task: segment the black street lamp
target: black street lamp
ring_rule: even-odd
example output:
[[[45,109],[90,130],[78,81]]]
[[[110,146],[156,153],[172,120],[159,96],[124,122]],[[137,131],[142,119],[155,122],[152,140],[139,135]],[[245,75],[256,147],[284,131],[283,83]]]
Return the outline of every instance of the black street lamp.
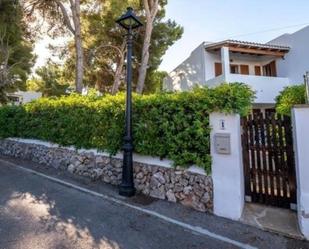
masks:
[[[119,188],[119,193],[120,195],[129,197],[135,194],[134,182],[133,177],[133,160],[132,156],[133,150],[132,125],[132,62],[132,50],[133,30],[142,26],[142,24],[139,20],[135,15],[132,8],[128,7],[126,13],[119,18],[116,22],[123,28],[127,30],[127,75],[126,98],[125,126],[125,132],[123,150],[124,151],[123,158],[122,181]]]

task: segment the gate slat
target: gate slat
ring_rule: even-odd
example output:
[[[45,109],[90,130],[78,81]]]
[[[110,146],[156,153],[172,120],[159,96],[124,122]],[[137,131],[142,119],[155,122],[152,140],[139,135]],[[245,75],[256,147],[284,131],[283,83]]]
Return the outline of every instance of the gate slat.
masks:
[[[262,176],[263,174],[261,164],[261,159],[260,140],[261,142],[260,134],[260,130],[261,128],[259,126],[260,113],[255,113],[254,116],[254,126],[255,138],[254,136],[256,147],[255,153],[256,157],[256,163],[257,181],[259,202],[263,203],[263,191]]]
[[[286,116],[284,118],[285,134],[287,153],[287,163],[289,167],[288,168],[288,175],[289,189],[290,193],[291,203],[296,204],[296,179],[295,164],[295,160],[293,144],[292,137],[292,130],[291,121],[290,117]]]
[[[245,182],[245,194],[246,196],[250,196],[251,194],[251,181],[250,170],[249,151],[249,144],[248,125],[248,121],[247,117],[244,117],[242,120],[242,136],[243,154],[243,162],[245,167],[244,168],[244,174],[250,177],[246,177]]]
[[[268,170],[267,168],[269,179],[268,177],[269,182],[270,192],[270,196],[269,201],[272,202],[274,202],[273,201],[272,197],[275,196],[274,189],[274,183],[273,178],[274,180],[273,167],[273,159],[272,161],[273,155],[272,144],[271,133],[271,129],[270,114],[268,113],[266,113],[265,118],[266,129],[267,143],[268,152],[267,150],[268,168]]]
[[[277,119],[278,129],[279,149],[279,156],[278,154],[279,162],[279,173],[281,177],[280,178],[280,188],[281,192],[280,195],[284,198],[282,199],[286,199],[288,195],[287,191],[286,178],[287,172],[286,168],[286,164],[284,156],[285,147],[283,137],[283,130],[282,132],[283,127],[282,120],[282,116],[279,114],[278,113]]]
[[[271,122],[272,133],[273,147],[273,165],[274,181],[275,179],[274,186],[275,184],[274,189],[276,193],[276,195],[274,196],[280,197],[280,178],[279,171],[278,148],[277,129],[276,115],[272,115]],[[280,198],[274,198],[274,200],[276,203],[276,204],[280,206],[281,202]]]
[[[251,196],[252,202],[256,202],[289,208],[291,203],[296,203],[296,192],[295,163],[292,136],[291,122],[290,117],[278,115],[274,112],[268,112],[264,113],[259,111],[255,111],[242,120],[243,131],[242,136],[243,152],[244,172],[246,177],[245,182],[246,195]]]
[[[249,118],[249,124],[248,122],[249,128],[249,137],[250,145],[249,143],[250,148],[250,152],[251,156],[250,161],[250,175],[252,187],[252,201],[255,202],[257,201],[257,190],[256,177],[256,173],[251,169],[255,169],[255,155],[254,150],[252,145],[254,145],[254,138],[253,131],[254,131],[253,127],[254,125],[252,116],[250,113]]]
[[[260,116],[260,120],[261,134],[261,138],[262,156],[262,164],[264,180],[263,184],[265,196],[264,195],[266,203],[267,202],[269,198],[269,188],[268,184],[269,176],[269,172],[267,169],[266,149],[265,134],[266,131],[265,126],[265,119],[263,113],[261,112]]]
[[[276,200],[276,196],[278,196],[277,185],[276,163],[276,151],[275,149],[276,145],[276,141],[274,133],[275,127],[274,129],[273,121],[275,114],[270,112],[268,117],[269,119],[269,129],[270,133],[269,133],[271,145],[270,152],[271,150],[271,169],[270,169],[272,176],[270,180],[271,180],[273,189],[273,194],[271,199],[271,203],[274,205],[278,205],[278,201]]]

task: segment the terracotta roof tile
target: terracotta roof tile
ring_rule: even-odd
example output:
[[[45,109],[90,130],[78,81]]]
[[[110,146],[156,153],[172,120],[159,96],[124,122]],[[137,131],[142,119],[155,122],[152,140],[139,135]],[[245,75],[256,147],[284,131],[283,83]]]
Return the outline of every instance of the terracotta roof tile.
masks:
[[[257,48],[274,49],[288,51],[290,50],[290,47],[286,46],[277,45],[273,44],[268,44],[251,42],[235,40],[225,40],[220,42],[210,43],[206,44],[205,47],[207,49],[211,49],[212,47],[216,47],[222,45],[236,45],[253,47]]]

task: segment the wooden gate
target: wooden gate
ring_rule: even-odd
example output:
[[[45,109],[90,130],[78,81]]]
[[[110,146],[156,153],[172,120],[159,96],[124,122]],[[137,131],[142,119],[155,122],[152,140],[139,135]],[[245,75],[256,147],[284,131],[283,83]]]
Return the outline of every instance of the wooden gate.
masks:
[[[243,132],[242,136],[243,154],[244,169],[245,175],[245,192],[247,201],[287,208],[295,208],[296,200],[296,187],[295,166],[293,146],[291,121],[289,116],[282,116],[273,112],[264,112],[256,111],[250,115],[242,119],[242,126]]]

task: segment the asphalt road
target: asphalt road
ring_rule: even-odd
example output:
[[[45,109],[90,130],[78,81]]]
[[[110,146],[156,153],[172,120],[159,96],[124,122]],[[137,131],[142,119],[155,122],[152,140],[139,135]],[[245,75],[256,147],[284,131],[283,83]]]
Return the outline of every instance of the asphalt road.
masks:
[[[64,185],[51,179],[26,171],[19,167],[22,167],[40,170],[26,162],[14,162],[15,165],[0,159],[0,249],[63,249],[68,248],[76,249],[83,248],[92,249],[97,248],[112,249],[172,249],[176,248],[183,249],[267,248],[290,249],[301,249],[309,248],[308,243],[287,238],[238,223],[188,209],[180,205],[139,197],[131,199],[119,198],[115,189],[105,185],[88,183],[79,179],[72,180],[65,175],[58,175],[52,169],[44,172],[48,175],[102,194],[88,193],[81,189]]]

